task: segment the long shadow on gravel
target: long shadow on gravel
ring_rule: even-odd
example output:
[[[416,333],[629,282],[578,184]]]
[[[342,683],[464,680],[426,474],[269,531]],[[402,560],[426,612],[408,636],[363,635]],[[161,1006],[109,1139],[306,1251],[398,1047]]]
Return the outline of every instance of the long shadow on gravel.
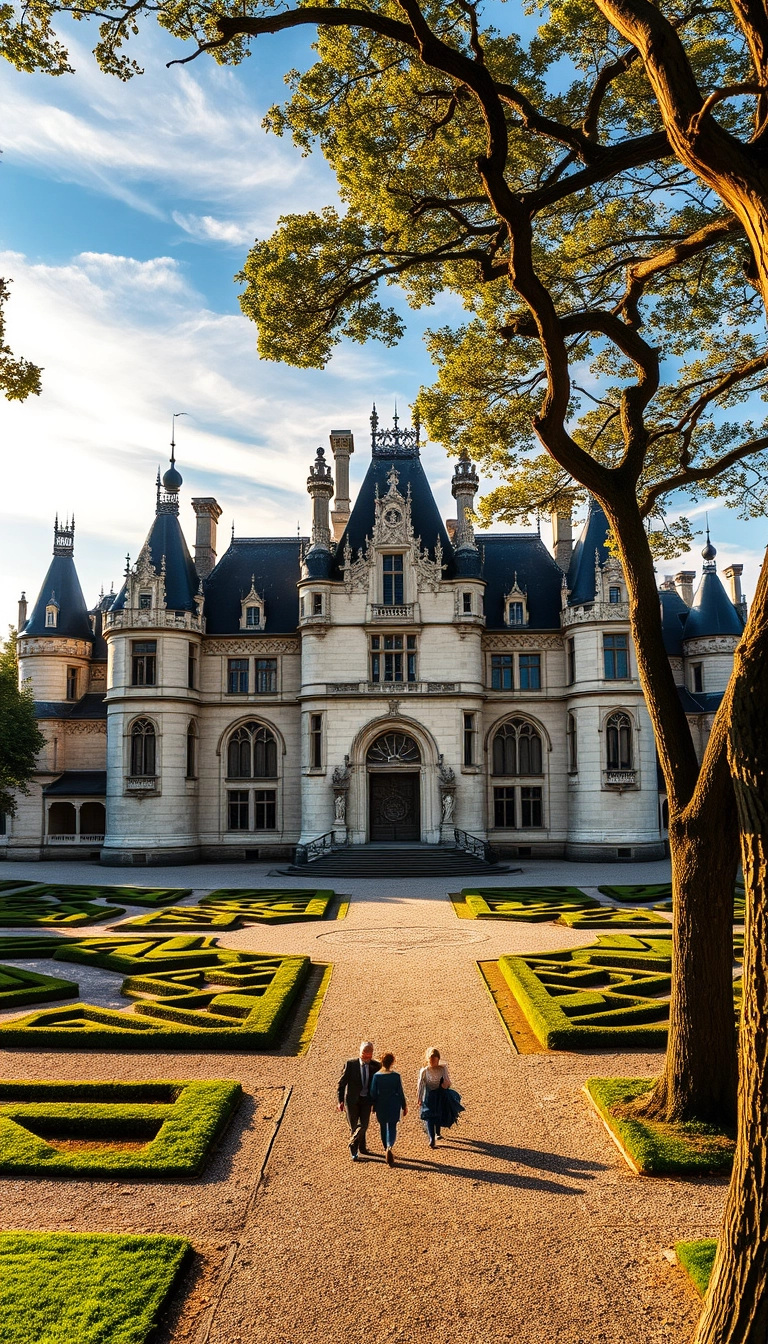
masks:
[[[503,1171],[454,1165],[448,1160],[442,1162],[424,1159],[422,1160],[397,1156],[396,1167],[406,1171],[437,1172],[447,1175],[469,1179],[476,1185],[487,1184],[491,1185],[495,1184],[544,1193],[578,1195],[584,1192],[580,1185],[567,1185],[557,1181],[529,1175],[516,1171]],[[581,1172],[582,1179],[592,1179],[592,1177]],[[449,1148],[443,1150],[448,1156]],[[565,1172],[565,1176],[573,1174]]]
[[[458,1138],[449,1145],[480,1153],[488,1158],[517,1164],[574,1178],[594,1179],[589,1173],[607,1170],[607,1164],[583,1159],[560,1153],[552,1153],[539,1150],[495,1144],[479,1140],[463,1140]]]

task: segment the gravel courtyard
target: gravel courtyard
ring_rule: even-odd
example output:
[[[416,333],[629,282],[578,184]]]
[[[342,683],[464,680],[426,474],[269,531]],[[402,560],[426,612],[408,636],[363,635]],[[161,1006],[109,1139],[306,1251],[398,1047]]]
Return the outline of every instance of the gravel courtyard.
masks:
[[[458,920],[450,903],[447,879],[391,880],[344,880],[351,907],[343,922],[247,929],[219,936],[222,946],[262,952],[304,953],[335,966],[311,1047],[304,1055],[44,1053],[5,1052],[5,1078],[237,1078],[249,1094],[207,1174],[190,1183],[0,1181],[6,1228],[178,1232],[190,1236],[202,1258],[164,1336],[168,1344],[361,1344],[372,1337],[418,1344],[598,1344],[679,1344],[690,1337],[699,1301],[682,1271],[664,1255],[678,1239],[716,1235],[725,1192],[724,1180],[645,1180],[631,1174],[579,1090],[589,1075],[652,1075],[661,1066],[659,1054],[515,1054],[476,965],[508,953],[587,944],[595,934],[556,926]],[[412,1108],[401,1128],[394,1171],[386,1168],[373,1127],[368,1158],[350,1161],[345,1120],[335,1109],[335,1085],[342,1061],[367,1037],[394,1052]],[[181,885],[195,888],[311,885],[308,880],[268,876],[268,865],[120,870],[75,864],[4,864],[2,876],[48,881]],[[432,1152],[417,1116],[415,1081],[425,1046],[438,1045],[468,1108],[459,1125]],[[478,883],[498,886],[664,881],[668,865],[577,865],[553,862],[525,865],[525,872]]]

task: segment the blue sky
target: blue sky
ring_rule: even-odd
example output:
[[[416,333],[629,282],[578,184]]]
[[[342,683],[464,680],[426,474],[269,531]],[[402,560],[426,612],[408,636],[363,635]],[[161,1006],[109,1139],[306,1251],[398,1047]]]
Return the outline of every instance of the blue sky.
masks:
[[[333,427],[352,427],[358,447],[352,463],[353,484],[361,480],[367,462],[368,420],[372,398],[386,420],[396,399],[403,411],[433,374],[421,341],[423,330],[444,320],[449,308],[408,314],[409,334],[397,349],[343,345],[324,372],[291,369],[257,359],[254,327],[239,314],[234,278],[254,237],[267,235],[280,214],[333,202],[335,185],[320,156],[303,158],[288,141],[265,135],[260,125],[265,109],[284,94],[283,71],[310,60],[310,34],[286,34],[255,43],[252,57],[238,70],[222,70],[209,61],[165,69],[177,46],[149,25],[136,47],[146,74],[126,84],[100,74],[90,54],[85,23],[68,31],[76,74],[55,79],[20,74],[0,62],[0,274],[14,278],[8,320],[12,346],[44,366],[44,395],[19,406],[0,401],[4,488],[0,500],[4,562],[0,580],[0,631],[15,619],[19,591],[34,599],[48,565],[54,513],[77,515],[76,560],[87,601],[121,577],[127,551],[135,557],[153,517],[155,472],[167,457],[171,413],[188,412],[178,424],[178,457],[185,481],[181,522],[193,537],[192,494],[215,494],[224,510],[221,525],[227,534],[233,520],[239,535],[282,535],[309,530],[306,467]],[[709,508],[721,564],[744,560],[746,591],[752,593],[766,534],[763,519],[745,525],[724,507]],[[455,512],[450,495],[450,464],[441,448],[429,445],[423,454],[443,514]],[[701,568],[698,555],[663,568]]]

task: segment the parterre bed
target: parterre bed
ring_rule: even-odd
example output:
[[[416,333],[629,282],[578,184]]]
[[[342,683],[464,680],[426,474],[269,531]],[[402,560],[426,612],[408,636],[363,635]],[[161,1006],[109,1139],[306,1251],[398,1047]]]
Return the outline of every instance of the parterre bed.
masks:
[[[295,891],[284,892],[229,889],[219,889],[202,898],[199,905],[173,906],[125,921],[115,927],[122,931],[166,931],[186,928],[232,930],[255,923],[274,924],[310,922],[328,917],[335,900],[335,892],[331,890]]]

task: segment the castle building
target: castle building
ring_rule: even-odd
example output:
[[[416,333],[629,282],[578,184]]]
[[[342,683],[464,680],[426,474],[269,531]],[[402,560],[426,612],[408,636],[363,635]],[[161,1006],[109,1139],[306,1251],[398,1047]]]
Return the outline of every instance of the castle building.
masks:
[[[193,498],[197,529],[192,559],[179,520],[182,479],[174,460],[157,487],[156,514],[135,565],[127,562],[123,586],[88,610],[74,566],[74,521],[55,525],[52,562],[30,614],[20,602],[18,644],[21,679],[31,683],[46,741],[34,779],[0,841],[0,854],[19,859],[91,855],[108,864],[178,863],[199,860],[310,857],[323,847],[395,842],[471,846],[486,840],[504,857],[566,856],[576,859],[650,859],[664,856],[666,818],[650,722],[637,676],[623,572],[606,545],[607,521],[594,501],[575,545],[570,516],[554,516],[551,553],[538,534],[475,534],[472,509],[479,477],[467,456],[458,458],[451,482],[457,517],[442,520],[420,458],[418,427],[381,429],[373,408],[370,463],[354,504],[348,482],[353,433],[342,429],[329,435],[336,479],[321,447],[309,470],[311,537],[235,537],[217,559],[218,501]],[[708,540],[700,582],[690,570],[664,580],[659,594],[668,654],[699,753],[725,688],[745,617],[738,564],[726,571],[730,596],[716,573],[715,550]]]

